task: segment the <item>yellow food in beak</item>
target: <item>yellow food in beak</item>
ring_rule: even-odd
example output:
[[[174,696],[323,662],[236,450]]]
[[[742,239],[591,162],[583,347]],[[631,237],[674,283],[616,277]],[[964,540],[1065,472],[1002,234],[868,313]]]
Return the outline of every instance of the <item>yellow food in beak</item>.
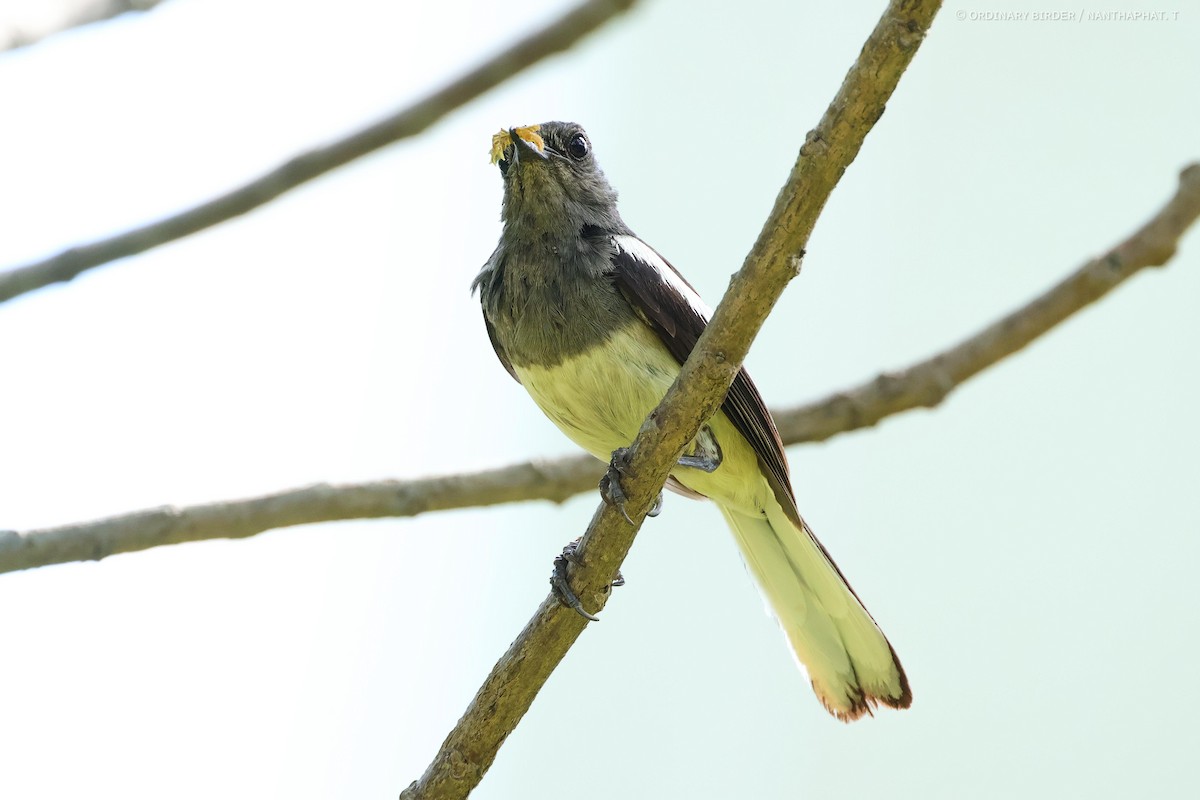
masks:
[[[490,152],[491,162],[494,165],[502,159],[505,150],[512,142],[509,130],[504,129],[493,136]],[[545,153],[545,142],[537,132],[540,125],[513,128],[516,135],[533,146],[540,152]]]

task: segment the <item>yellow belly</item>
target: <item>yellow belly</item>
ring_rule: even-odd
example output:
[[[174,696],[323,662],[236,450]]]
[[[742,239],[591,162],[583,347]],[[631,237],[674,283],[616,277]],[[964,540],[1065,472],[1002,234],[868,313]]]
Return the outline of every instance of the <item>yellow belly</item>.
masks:
[[[573,357],[551,367],[534,366],[514,367],[519,379],[542,411],[576,444],[606,463],[615,449],[628,446],[636,436],[645,417],[656,407],[678,374],[679,364],[650,328],[637,322],[613,334],[605,346]],[[671,474],[684,485],[724,505],[747,514],[760,514],[773,495],[759,468],[757,455],[724,413],[719,412],[708,424],[722,451],[722,464],[711,474],[694,468],[678,467]]]

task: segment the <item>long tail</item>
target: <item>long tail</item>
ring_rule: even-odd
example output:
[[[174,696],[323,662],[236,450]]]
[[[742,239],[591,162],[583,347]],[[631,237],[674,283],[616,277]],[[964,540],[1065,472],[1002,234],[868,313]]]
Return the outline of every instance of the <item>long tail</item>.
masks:
[[[905,673],[889,642],[806,526],[798,528],[774,502],[765,517],[754,517],[721,507],[746,561],[780,624],[797,659],[807,671],[816,694],[832,715],[849,722],[869,713],[878,702],[896,708],[908,708],[912,696]]]

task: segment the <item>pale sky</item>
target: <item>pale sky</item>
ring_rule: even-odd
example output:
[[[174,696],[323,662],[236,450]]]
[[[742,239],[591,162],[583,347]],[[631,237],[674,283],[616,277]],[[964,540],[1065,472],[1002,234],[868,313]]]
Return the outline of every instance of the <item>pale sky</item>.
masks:
[[[642,532],[624,569],[627,583],[559,667],[473,798],[824,797],[960,798],[1185,796],[1195,794],[1198,533],[1200,239],[1192,232],[1166,270],[1151,270],[950,396],[940,408],[890,418],[876,428],[789,450],[800,507],[895,645],[914,687],[914,707],[845,726],[827,717],[790,658],[714,508],[673,496]],[[585,124],[630,225],[671,260],[714,306],[755,236],[808,130],[818,121],[884,4],[729,3],[646,0],[630,15],[409,140],[315,182],[244,218],[0,306],[0,529],[33,529],[151,507],[244,497],[300,485],[448,473],[574,451],[495,361],[468,285],[499,235],[500,182],[486,152],[499,127],[568,118]],[[197,543],[0,576],[0,798],[392,798],[420,774],[492,665],[543,598],[553,555],[584,529],[598,500],[590,494],[560,506],[544,503],[282,530],[243,541]],[[1200,158],[1200,115],[1193,98],[1200,62],[1200,12],[1171,5],[1171,20],[1092,19],[1092,12],[1138,10],[1135,2],[1088,5],[949,3],[818,224],[802,270],[757,341],[747,364],[771,406],[792,406],[928,357],[1024,302],[1139,226],[1173,192],[1179,168]],[[0,57],[0,270],[188,207],[409,102],[568,5],[544,0],[526,4],[170,0],[152,13],[73,31]],[[1061,10],[1067,19],[994,18],[1012,10]]]

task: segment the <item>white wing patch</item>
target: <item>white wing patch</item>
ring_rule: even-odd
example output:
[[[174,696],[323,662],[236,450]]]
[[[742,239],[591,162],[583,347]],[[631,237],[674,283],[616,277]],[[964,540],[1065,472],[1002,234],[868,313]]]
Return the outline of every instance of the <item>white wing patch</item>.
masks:
[[[613,237],[613,241],[621,251],[636,258],[651,268],[661,281],[669,286],[678,294],[684,298],[692,309],[698,313],[706,323],[711,316],[712,310],[691,286],[681,277],[679,273],[646,244],[635,236],[618,235]]]

